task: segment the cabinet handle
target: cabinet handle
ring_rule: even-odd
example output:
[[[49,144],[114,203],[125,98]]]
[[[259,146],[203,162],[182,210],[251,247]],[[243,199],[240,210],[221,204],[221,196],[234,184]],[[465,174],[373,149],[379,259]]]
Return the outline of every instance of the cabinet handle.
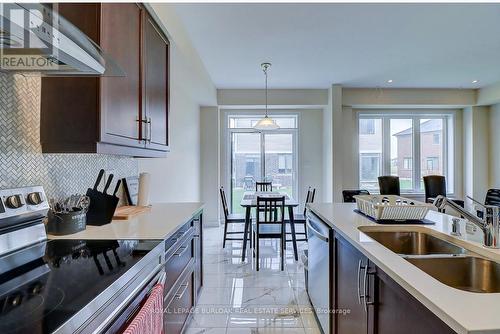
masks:
[[[188,249],[188,247],[187,246],[183,246],[179,248],[174,255],[175,256],[181,257]]]
[[[147,124],[148,122],[149,132],[148,130],[149,134],[149,137],[148,142],[151,143],[152,141],[152,118],[150,117],[148,117]]]
[[[361,295],[360,287],[361,283],[361,270],[365,270],[367,268],[364,266],[362,266],[362,262],[361,258],[358,262],[357,281],[357,286],[358,300],[358,304],[362,305],[361,304],[361,299],[363,298],[364,300],[365,296],[366,295]],[[365,272],[366,274],[366,271]]]
[[[146,142],[148,137],[147,136],[147,128],[144,128],[144,124],[148,122],[145,120],[139,119],[141,118],[136,118],[136,122],[140,124],[141,134],[141,135],[138,139],[140,143],[144,140]],[[142,135],[142,130],[144,130],[145,138],[145,140],[143,136]]]
[[[376,273],[374,272],[369,272],[368,263],[367,263],[364,275],[363,283],[364,297],[364,310],[366,314],[367,312],[367,307],[368,305],[372,305],[375,303],[372,301],[368,301],[369,296],[370,297],[368,293],[368,283],[367,285],[368,278],[367,280],[368,275],[373,275]]]
[[[178,291],[177,292],[174,297],[176,299],[181,299],[187,290],[189,283],[187,282],[185,283],[184,283],[180,286]],[[183,289],[182,290],[182,291],[179,290]]]

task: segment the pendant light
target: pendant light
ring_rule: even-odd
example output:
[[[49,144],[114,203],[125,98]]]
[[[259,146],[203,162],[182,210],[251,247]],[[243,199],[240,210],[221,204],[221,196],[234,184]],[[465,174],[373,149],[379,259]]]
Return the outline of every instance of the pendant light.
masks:
[[[265,117],[258,121],[254,127],[254,129],[259,130],[274,130],[279,129],[279,125],[277,124],[275,120],[271,119],[268,115],[268,86],[267,75],[268,70],[271,65],[271,63],[262,63],[261,66],[265,76]]]

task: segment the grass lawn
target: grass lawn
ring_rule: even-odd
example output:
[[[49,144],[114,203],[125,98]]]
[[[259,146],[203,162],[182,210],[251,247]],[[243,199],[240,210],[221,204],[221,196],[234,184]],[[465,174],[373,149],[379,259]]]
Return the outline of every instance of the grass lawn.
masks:
[[[245,213],[245,211],[243,207],[241,207],[240,203],[243,197],[245,190],[242,188],[233,188],[232,195],[232,213],[237,214]],[[278,190],[276,191],[287,193],[291,198],[292,194],[292,187],[290,186],[288,187],[282,187]]]

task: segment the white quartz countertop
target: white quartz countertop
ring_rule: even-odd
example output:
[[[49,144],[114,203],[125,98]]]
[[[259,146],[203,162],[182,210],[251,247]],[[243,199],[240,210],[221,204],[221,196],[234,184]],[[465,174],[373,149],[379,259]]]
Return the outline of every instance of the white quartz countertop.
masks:
[[[500,263],[500,250],[494,250],[482,246],[482,231],[478,229],[474,232],[466,228],[466,222],[462,221],[460,225],[462,237],[455,237],[450,235],[452,220],[451,216],[430,211],[426,218],[435,222],[435,225],[380,225],[354,212],[355,204],[345,204],[320,203],[308,205],[311,210],[347,240],[394,280],[441,319],[454,330],[459,333],[500,333],[500,293],[473,293],[453,288],[440,282],[361,232],[358,228],[365,225],[364,229],[383,230],[402,230],[423,231],[459,245],[471,251],[496,261]]]
[[[192,219],[203,207],[203,203],[157,203],[152,205],[149,211],[138,215],[129,220],[116,220],[108,224],[100,226],[87,226],[86,230],[70,235],[60,236],[48,235],[48,239],[141,239],[145,240],[150,239],[165,239],[171,236],[177,229],[181,225]]]

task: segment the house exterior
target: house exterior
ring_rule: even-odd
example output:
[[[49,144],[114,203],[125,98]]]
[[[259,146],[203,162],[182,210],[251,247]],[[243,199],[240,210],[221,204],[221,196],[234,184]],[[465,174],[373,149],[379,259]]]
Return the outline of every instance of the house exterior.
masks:
[[[442,174],[443,155],[442,140],[442,119],[430,119],[420,124],[421,146],[420,150],[421,160],[421,170],[422,176],[438,174]],[[397,169],[397,173],[400,178],[411,178],[413,168],[412,135],[412,127],[392,135],[397,138],[397,158],[392,163]]]

